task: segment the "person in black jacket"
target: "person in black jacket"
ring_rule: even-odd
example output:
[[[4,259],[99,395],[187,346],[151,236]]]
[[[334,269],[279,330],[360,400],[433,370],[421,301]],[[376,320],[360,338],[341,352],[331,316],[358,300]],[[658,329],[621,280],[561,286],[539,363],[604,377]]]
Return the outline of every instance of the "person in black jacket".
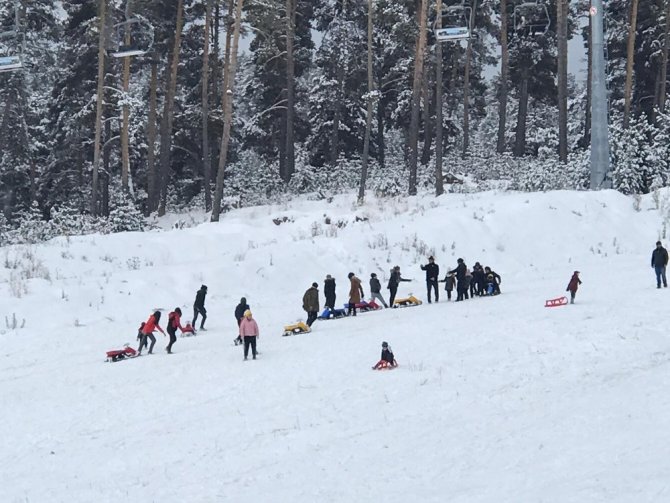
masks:
[[[247,303],[246,297],[242,297],[239,304],[236,306],[234,314],[239,328],[241,322],[244,317],[244,313],[248,310],[250,311],[250,307]],[[241,344],[243,343],[242,338],[238,335],[234,341],[235,345]]]
[[[334,279],[329,273],[324,281],[325,307],[329,308],[332,312],[335,308],[336,292],[336,284]]]
[[[387,288],[391,291],[390,295],[389,306],[393,307],[396,294],[400,282],[408,282],[412,280],[408,279],[401,278],[400,267],[396,265],[391,271],[391,273]]]
[[[383,304],[384,308],[389,308],[381,294],[381,285],[379,280],[377,277],[376,273],[371,273],[371,278],[369,283],[371,292],[371,300],[373,301],[376,299],[380,301]]]
[[[382,342],[382,346],[381,357],[375,366],[372,367],[373,370],[377,370],[381,368],[389,368],[397,367],[398,363],[395,359],[393,352],[387,342]]]
[[[475,295],[481,296],[484,295],[486,279],[486,274],[484,271],[484,269],[479,262],[476,262],[472,270],[472,279],[470,285],[470,294],[473,299]]]
[[[664,287],[667,287],[666,271],[666,267],[668,263],[668,251],[663,247],[661,242],[657,240],[656,247],[652,254],[651,265],[655,270],[657,284],[657,288],[661,288],[661,279]]]
[[[204,325],[205,321],[207,317],[206,312],[207,312],[204,305],[207,292],[207,285],[201,285],[201,287],[196,294],[194,305],[194,313],[193,320],[191,324],[194,328],[199,314],[203,315],[202,316],[200,327],[201,330],[205,330]]]
[[[456,274],[457,284],[457,297],[456,301],[463,301],[466,288],[466,279],[467,267],[462,258],[457,258],[457,266],[454,270],[448,271],[448,274]]]
[[[439,276],[439,266],[435,262],[435,260],[433,256],[428,257],[429,263],[425,265],[421,265],[421,270],[425,271],[426,273],[427,293],[428,303],[431,303],[431,290],[434,289],[435,297],[435,301],[438,302],[439,300],[438,280]]]

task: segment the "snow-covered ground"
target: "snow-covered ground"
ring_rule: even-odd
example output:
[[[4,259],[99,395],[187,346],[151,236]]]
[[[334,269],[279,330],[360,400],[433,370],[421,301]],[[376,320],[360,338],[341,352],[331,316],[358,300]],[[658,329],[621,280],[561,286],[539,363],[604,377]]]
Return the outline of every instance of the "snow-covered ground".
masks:
[[[226,214],[219,223],[172,231],[61,238],[39,246],[1,248],[0,309],[0,502],[310,502],[315,501],[468,502],[646,502],[670,501],[670,341],[668,337],[670,290],[657,290],[649,259],[656,239],[664,239],[668,194],[638,202],[611,191],[602,192],[492,193],[371,201],[356,208],[354,196],[245,209]],[[283,325],[305,317],[300,300],[311,283],[332,274],[338,282],[338,305],[346,301],[348,271],[358,273],[367,295],[370,272],[377,272],[385,288],[391,266],[398,265],[413,282],[400,285],[399,297],[411,292],[425,300],[425,284],[419,266],[432,253],[443,271],[462,256],[470,267],[477,260],[502,274],[502,296],[362,314],[354,318],[316,322],[312,334],[281,338]],[[189,319],[194,295],[202,283],[209,285],[207,332],[177,341],[173,355],[166,355],[160,333],[156,354],[118,363],[104,363],[105,351],[135,340],[136,327],[157,307],[166,312],[179,305]],[[231,344],[237,327],[232,313],[241,296],[247,297],[261,330],[259,361],[243,362],[240,348]],[[576,268],[583,280],[575,306],[545,309],[544,300],[562,295]],[[372,372],[383,339],[391,343],[401,367],[391,372]]]

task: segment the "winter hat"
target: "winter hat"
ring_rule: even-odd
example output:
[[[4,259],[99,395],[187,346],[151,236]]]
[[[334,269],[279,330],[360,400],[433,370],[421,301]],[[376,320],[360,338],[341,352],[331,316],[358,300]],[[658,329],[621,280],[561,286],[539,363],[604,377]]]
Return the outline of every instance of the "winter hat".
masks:
[[[205,285],[201,285],[201,289],[206,290],[209,288]]]
[[[662,245],[661,241],[657,241],[656,244],[658,246]]]
[[[394,266],[393,270],[397,271],[401,269],[400,268],[397,264],[396,266]]]
[[[375,278],[377,277],[376,273],[371,273],[371,278]]]
[[[251,318],[252,316],[252,314],[250,310],[246,310],[244,313],[244,316],[247,318]]]
[[[435,260],[433,256],[429,256],[428,258],[429,262],[431,260]]]
[[[312,287],[317,288],[318,288],[318,285],[315,281],[313,284],[312,282]]]
[[[458,258],[457,261],[459,263],[463,263],[463,259],[462,258]]]
[[[332,279],[332,276],[329,274],[327,274],[326,277],[326,279]]]
[[[246,304],[247,301],[245,297],[243,297],[240,299],[240,303],[242,304]]]
[[[350,279],[356,275],[352,272],[351,271],[348,275],[349,280]]]
[[[382,348],[388,348],[388,343],[385,341],[383,341],[382,344]]]
[[[578,274],[581,272],[577,271],[574,271],[574,274]]]

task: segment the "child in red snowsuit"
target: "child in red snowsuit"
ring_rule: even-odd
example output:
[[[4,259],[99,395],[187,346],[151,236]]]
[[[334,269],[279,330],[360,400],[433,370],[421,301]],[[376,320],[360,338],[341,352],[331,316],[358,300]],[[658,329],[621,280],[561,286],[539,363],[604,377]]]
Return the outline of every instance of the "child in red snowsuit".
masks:
[[[377,364],[371,368],[375,370],[382,368],[392,368],[398,365],[395,359],[392,351],[387,342],[383,342],[382,345],[381,358]]]
[[[578,287],[582,283],[579,277],[579,271],[574,271],[573,275],[570,280],[566,290],[571,293],[571,298],[570,303],[574,305],[574,301]]]

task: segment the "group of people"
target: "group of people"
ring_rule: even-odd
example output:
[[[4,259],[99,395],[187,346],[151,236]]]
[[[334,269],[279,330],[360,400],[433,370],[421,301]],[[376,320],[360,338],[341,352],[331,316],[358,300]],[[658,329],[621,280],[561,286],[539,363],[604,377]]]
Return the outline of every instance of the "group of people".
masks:
[[[452,292],[455,287],[457,294],[456,301],[462,301],[474,296],[495,295],[500,293],[501,276],[489,267],[483,267],[477,261],[471,272],[462,258],[457,259],[457,268],[448,271],[443,279],[439,280],[440,270],[433,256],[429,256],[427,264],[420,266],[421,270],[425,271],[428,303],[432,303],[434,293],[435,302],[439,302],[439,291],[438,284],[444,282],[448,300],[452,299]],[[369,282],[371,303],[377,301],[385,308],[393,307],[400,283],[413,281],[411,279],[403,278],[399,266],[395,266],[391,271],[387,287],[390,293],[388,305],[381,292],[381,283],[376,273],[371,273]],[[314,282],[303,295],[303,308],[307,313],[306,324],[311,327],[318,316],[320,306],[319,297],[318,283]],[[351,271],[348,275],[349,283],[348,302],[346,306],[348,315],[356,316],[356,306],[365,296],[361,280]],[[336,281],[329,273],[324,282],[325,307],[334,312],[336,297]]]
[[[167,334],[170,338],[169,342],[165,349],[168,354],[172,354],[172,348],[177,339],[176,334],[177,328],[183,333],[195,333],[194,327],[199,315],[202,317],[200,325],[200,330],[205,330],[204,324],[207,317],[205,306],[205,299],[207,292],[207,286],[203,284],[196,294],[193,308],[194,312],[192,323],[181,326],[182,310],[178,307],[168,314]],[[148,353],[152,355],[154,346],[156,342],[153,332],[157,330],[165,336],[167,335],[160,325],[161,312],[157,309],[149,318],[146,322],[141,323],[137,336],[140,344],[136,354],[141,355],[143,349],[148,348]]]

